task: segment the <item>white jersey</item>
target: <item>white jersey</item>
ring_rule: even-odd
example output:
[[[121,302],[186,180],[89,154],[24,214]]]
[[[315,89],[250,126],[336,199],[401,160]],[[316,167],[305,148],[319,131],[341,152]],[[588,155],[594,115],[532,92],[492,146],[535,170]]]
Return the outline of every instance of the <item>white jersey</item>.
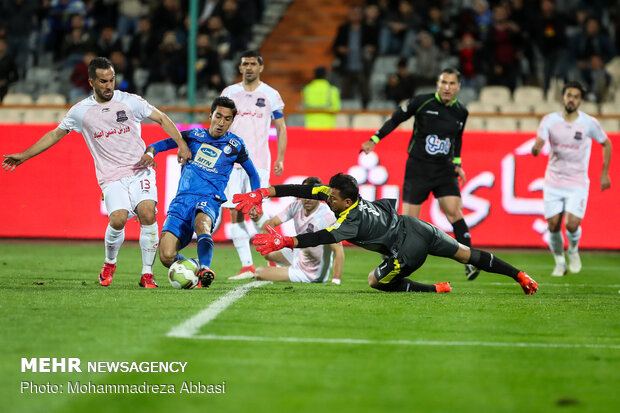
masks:
[[[549,141],[551,150],[545,176],[544,185],[552,187],[589,187],[588,168],[592,144],[591,139],[603,144],[608,138],[596,119],[580,111],[577,119],[573,122],[567,122],[563,117],[561,112],[550,113],[543,118],[538,129],[538,137]]]
[[[246,91],[241,82],[227,87],[222,91],[222,95],[230,98],[234,101],[237,108],[237,114],[229,130],[243,139],[252,161],[256,168],[270,170],[271,160],[268,143],[271,124],[272,119],[283,118],[284,103],[279,93],[274,89],[263,82],[253,91]]]
[[[303,205],[301,200],[296,200],[288,205],[284,210],[277,215],[283,223],[292,219],[294,224],[296,233],[301,234],[315,232],[332,226],[336,221],[334,214],[331,210],[325,203],[321,202],[318,207],[313,213],[306,217],[304,213]],[[331,265],[331,255],[332,253],[330,245],[319,245],[319,246],[304,248],[300,249],[298,267],[308,275],[312,276],[313,280],[318,282],[322,282],[328,277]]]
[[[75,104],[68,112],[58,127],[67,131],[73,130],[82,134],[94,160],[97,178],[100,186],[125,177],[135,175],[146,168],[135,166],[144,153],[146,146],[141,136],[141,121],[151,115],[154,107],[137,95],[116,90],[111,101],[104,103],[98,103],[93,95]]]

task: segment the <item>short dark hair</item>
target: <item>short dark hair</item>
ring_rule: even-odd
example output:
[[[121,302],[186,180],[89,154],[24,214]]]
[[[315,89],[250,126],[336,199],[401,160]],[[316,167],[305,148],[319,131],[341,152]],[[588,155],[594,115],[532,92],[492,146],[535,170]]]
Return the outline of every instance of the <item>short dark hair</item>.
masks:
[[[228,108],[232,110],[233,118],[235,117],[237,113],[237,109],[234,101],[231,99],[227,97],[223,96],[219,96],[214,99],[214,100],[211,106],[211,114],[213,114],[218,106]]]
[[[90,61],[88,68],[88,74],[90,79],[96,80],[97,76],[96,69],[105,69],[112,68],[113,70],[113,65],[111,61],[107,58],[103,57],[95,57]]]
[[[241,63],[242,58],[257,58],[259,64],[263,66],[263,59],[259,52],[255,50],[245,50],[241,55],[239,60]]]
[[[581,98],[585,98],[586,90],[582,83],[578,81],[567,81],[563,87],[562,91],[562,95],[564,95],[567,89],[570,88],[574,88],[579,90],[581,94]]]
[[[457,76],[457,79],[460,84],[461,80],[461,74],[459,70],[455,68],[444,68],[439,74],[437,78],[439,81],[439,76],[440,78],[441,74],[452,74]]]
[[[317,79],[325,79],[327,76],[327,69],[323,66],[319,66],[314,69],[314,77]]]
[[[304,185],[313,185],[311,186],[321,185],[322,183],[321,179],[317,177],[311,176],[312,177],[308,177],[301,183]]]
[[[344,199],[350,199],[354,202],[358,200],[359,196],[359,189],[358,184],[356,180],[353,176],[341,173],[338,173],[330,178],[329,187],[340,191],[340,196]]]

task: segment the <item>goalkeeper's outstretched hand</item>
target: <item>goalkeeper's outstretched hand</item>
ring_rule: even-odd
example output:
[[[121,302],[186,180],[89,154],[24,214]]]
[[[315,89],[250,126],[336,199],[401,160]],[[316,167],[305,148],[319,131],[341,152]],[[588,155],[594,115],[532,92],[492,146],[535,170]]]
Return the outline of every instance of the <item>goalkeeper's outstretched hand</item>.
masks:
[[[290,248],[294,248],[294,242],[292,237],[283,236],[275,231],[271,226],[267,225],[266,224],[265,229],[269,232],[266,234],[258,234],[254,236],[253,244],[257,246],[256,250],[262,254],[263,256],[268,254],[268,253],[280,250],[286,247]]]
[[[270,196],[269,190],[266,188],[260,188],[256,190],[248,193],[238,194],[233,195],[233,203],[238,204],[234,207],[239,211],[246,215],[252,208],[252,207],[256,207],[256,211],[259,215],[262,214],[262,203],[263,199]]]

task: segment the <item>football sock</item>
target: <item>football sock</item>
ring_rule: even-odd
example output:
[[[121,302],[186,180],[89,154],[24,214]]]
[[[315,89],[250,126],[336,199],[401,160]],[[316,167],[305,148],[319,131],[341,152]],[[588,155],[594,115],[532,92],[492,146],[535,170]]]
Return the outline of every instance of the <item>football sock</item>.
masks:
[[[250,237],[244,222],[242,223],[231,223],[231,236],[235,247],[238,253],[242,266],[244,267],[253,265],[253,261],[251,253],[250,242]]]
[[[485,271],[492,273],[496,273],[506,275],[516,280],[519,270],[511,265],[492,254],[485,251],[475,249],[471,249],[471,255],[468,264],[471,264]]]
[[[154,223],[150,225],[142,225],[140,235],[139,242],[142,252],[142,257],[143,263],[142,274],[153,274],[153,263],[154,263],[159,243],[158,230],[158,223]]]
[[[105,263],[112,264],[116,264],[117,258],[118,253],[120,248],[124,241],[125,235],[124,228],[120,230],[117,230],[108,225],[105,234]]]
[[[186,259],[187,258],[183,255],[179,253],[178,252],[175,258],[175,262],[177,261]]]
[[[263,213],[263,214],[258,221],[253,221],[256,231],[260,233],[264,225],[268,220],[269,218],[267,214],[265,213]]]
[[[210,268],[213,252],[214,243],[211,234],[202,234],[198,236],[197,251],[200,264],[200,268]]]
[[[385,284],[379,284],[376,288],[383,291],[390,292],[436,292],[436,287],[433,285],[429,285],[416,282],[407,278],[404,278],[399,281],[393,283]]]
[[[464,219],[460,219],[452,224],[455,238],[458,242],[471,248],[471,238],[470,234],[469,229]]]
[[[551,251],[555,258],[556,264],[562,264],[565,262],[564,257],[564,248],[563,250],[564,241],[563,236],[561,231],[556,232],[549,232],[549,246]]]
[[[574,252],[578,249],[579,240],[580,240],[582,232],[581,227],[580,225],[577,230],[575,232],[571,232],[567,230],[566,231],[566,235],[569,242],[569,249]]]

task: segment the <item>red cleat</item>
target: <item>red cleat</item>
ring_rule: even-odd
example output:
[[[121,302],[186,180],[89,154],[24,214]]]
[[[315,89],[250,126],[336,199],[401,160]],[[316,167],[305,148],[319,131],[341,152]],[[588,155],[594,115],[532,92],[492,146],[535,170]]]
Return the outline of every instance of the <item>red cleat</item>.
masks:
[[[114,264],[104,263],[104,264],[101,271],[99,275],[99,282],[101,286],[108,286],[111,284],[116,267],[116,264]]]
[[[529,275],[522,271],[520,271],[517,276],[517,280],[521,286],[523,290],[526,295],[531,295],[535,293],[538,289],[538,285],[536,281],[529,276]]]
[[[234,276],[228,277],[229,280],[237,280],[250,279],[254,277],[255,273],[255,269],[254,265],[249,265],[251,266],[246,266],[242,267],[238,273]]]
[[[199,271],[197,275],[199,279],[199,281],[195,288],[208,288],[216,277],[215,273],[210,269],[205,268],[200,270]]]
[[[435,285],[437,294],[438,293],[444,293],[449,292],[451,291],[451,287],[449,282],[442,282],[440,283],[433,284]]]
[[[139,285],[144,288],[158,288],[158,286],[154,280],[154,274],[150,274],[146,273],[148,274],[143,274],[140,280]]]

